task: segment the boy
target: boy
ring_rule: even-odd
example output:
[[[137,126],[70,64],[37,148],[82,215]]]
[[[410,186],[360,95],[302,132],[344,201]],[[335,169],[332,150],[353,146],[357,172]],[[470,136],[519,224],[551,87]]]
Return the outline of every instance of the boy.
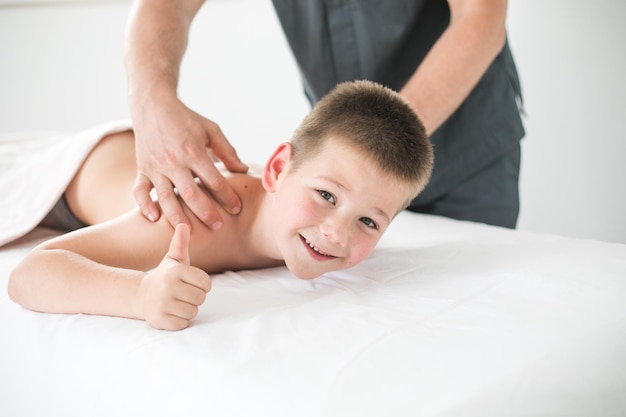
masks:
[[[384,87],[370,82],[360,81],[341,84],[318,103],[296,131],[291,142],[280,144],[268,160],[260,178],[244,174],[233,174],[227,179],[242,199],[243,209],[238,216],[225,216],[222,227],[213,231],[185,208],[191,224],[180,224],[173,230],[164,217],[152,224],[135,209],[131,193],[136,171],[132,131],[108,136],[94,149],[74,178],[61,201],[83,223],[92,225],[55,238],[38,246],[12,272],[8,287],[10,299],[30,309],[43,312],[96,314],[143,319],[155,328],[174,330],[186,328],[197,313],[211,285],[210,274],[231,270],[261,268],[284,265],[299,278],[310,279],[329,271],[352,267],[369,255],[392,219],[425,187],[432,169],[433,151],[421,122],[399,95]]]

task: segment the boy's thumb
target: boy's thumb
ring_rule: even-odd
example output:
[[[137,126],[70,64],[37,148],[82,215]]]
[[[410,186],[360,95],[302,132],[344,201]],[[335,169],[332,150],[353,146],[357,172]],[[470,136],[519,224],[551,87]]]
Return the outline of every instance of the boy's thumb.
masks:
[[[189,226],[183,223],[179,223],[175,228],[166,257],[170,258],[178,262],[188,265],[190,264],[189,250],[190,234]]]

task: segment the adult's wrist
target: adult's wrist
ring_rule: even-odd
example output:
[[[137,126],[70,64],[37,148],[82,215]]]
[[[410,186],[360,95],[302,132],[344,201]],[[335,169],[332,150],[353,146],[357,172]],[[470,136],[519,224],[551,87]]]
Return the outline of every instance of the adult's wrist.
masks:
[[[155,106],[158,108],[162,108],[167,107],[169,103],[173,103],[179,100],[178,99],[175,88],[173,88],[165,83],[153,83],[140,86],[129,88],[128,99],[131,116],[133,120],[137,118],[148,108]]]

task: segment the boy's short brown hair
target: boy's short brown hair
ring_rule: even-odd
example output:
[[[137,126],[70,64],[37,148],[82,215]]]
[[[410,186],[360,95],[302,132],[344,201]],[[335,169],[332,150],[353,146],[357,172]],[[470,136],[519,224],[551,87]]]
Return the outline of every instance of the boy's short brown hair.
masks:
[[[423,125],[415,113],[399,94],[388,88],[370,81],[353,81],[339,84],[329,93],[319,101],[297,129],[292,139],[293,153],[292,163],[294,168],[320,151],[326,140],[330,138],[339,139],[363,153],[365,157],[373,161],[382,172],[390,174],[410,184],[415,196],[425,187],[430,177],[433,165],[433,153],[432,146]]]

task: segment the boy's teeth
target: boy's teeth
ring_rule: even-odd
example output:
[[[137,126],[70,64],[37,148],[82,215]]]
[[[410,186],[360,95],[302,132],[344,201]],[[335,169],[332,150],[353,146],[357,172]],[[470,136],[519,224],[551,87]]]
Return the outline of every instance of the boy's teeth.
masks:
[[[305,242],[306,242],[308,246],[316,252],[322,255],[327,256],[328,256],[328,254],[322,251],[315,246],[309,241],[305,238]]]

